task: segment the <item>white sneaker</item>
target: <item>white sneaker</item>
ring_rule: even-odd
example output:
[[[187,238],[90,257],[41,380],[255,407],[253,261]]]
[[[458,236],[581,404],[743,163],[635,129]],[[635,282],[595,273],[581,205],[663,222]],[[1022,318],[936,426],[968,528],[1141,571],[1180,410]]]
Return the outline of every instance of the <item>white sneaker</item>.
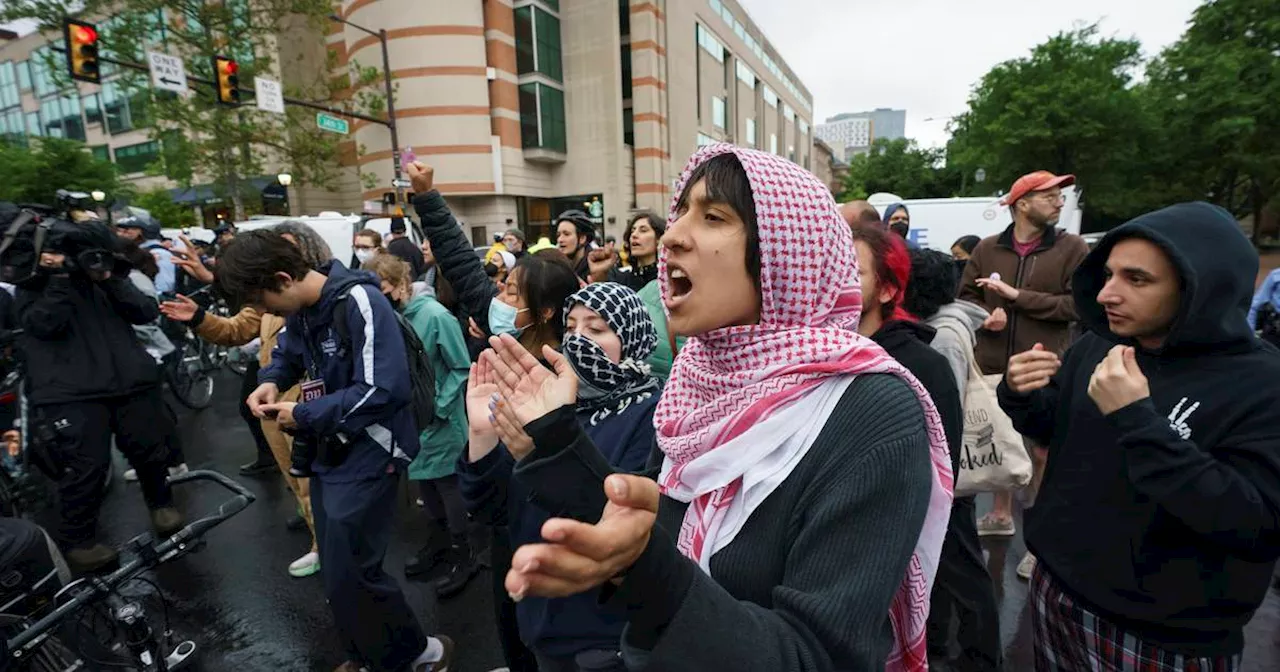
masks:
[[[190,471],[186,462],[174,467],[169,467],[168,471],[171,478],[181,476],[186,474]],[[122,475],[127,482],[138,482],[138,477],[135,469],[129,469]]]
[[[319,572],[321,568],[319,555],[315,552],[309,552],[290,564],[288,570],[290,576],[297,578],[302,578],[311,576]]]
[[[1037,560],[1035,556],[1028,551],[1018,565],[1016,569],[1017,575],[1024,580],[1030,580],[1037,564]]]

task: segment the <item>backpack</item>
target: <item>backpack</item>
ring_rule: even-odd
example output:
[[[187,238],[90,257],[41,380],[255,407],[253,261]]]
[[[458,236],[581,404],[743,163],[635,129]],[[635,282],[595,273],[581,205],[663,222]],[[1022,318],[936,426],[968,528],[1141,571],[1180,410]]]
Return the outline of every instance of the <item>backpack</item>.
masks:
[[[410,322],[399,311],[394,312],[405,346],[412,391],[411,404],[415,424],[420,433],[439,421],[436,412],[436,382],[434,370],[429,360],[423,344]],[[347,314],[343,307],[343,302],[349,297],[348,293],[342,295],[336,302],[333,320],[334,328],[345,347],[349,350],[351,342]]]

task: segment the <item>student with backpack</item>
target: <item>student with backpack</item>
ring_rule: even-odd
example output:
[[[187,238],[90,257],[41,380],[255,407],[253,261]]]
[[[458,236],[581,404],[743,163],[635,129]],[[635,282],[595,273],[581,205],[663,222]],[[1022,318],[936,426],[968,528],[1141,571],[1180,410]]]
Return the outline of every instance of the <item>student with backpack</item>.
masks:
[[[377,278],[370,273],[349,270],[336,260],[314,270],[295,246],[279,234],[267,230],[241,234],[219,259],[216,281],[225,295],[239,304],[288,317],[270,364],[259,373],[260,385],[246,401],[256,416],[275,418],[282,428],[317,447],[311,493],[326,596],[350,659],[337,668],[340,672],[354,672],[363,667],[376,671],[444,672],[451,663],[454,647],[449,637],[426,637],[398,585],[382,566],[392,529],[400,477],[419,449],[413,404],[414,388],[424,381],[414,379],[399,316],[381,292]],[[278,402],[279,392],[301,382],[301,402]]]

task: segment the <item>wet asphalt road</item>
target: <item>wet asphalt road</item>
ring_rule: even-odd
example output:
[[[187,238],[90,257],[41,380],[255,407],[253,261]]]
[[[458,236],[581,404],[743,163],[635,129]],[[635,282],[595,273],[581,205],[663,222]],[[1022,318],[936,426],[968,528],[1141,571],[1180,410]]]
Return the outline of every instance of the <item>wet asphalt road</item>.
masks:
[[[180,411],[181,428],[190,467],[214,469],[238,479],[258,495],[258,500],[234,519],[208,533],[208,548],[160,568],[153,577],[169,597],[173,628],[181,638],[195,639],[199,647],[198,663],[190,668],[207,672],[255,672],[330,671],[343,660],[318,577],[294,579],[287,575],[287,564],[308,550],[308,534],[287,531],[284,524],[293,512],[293,498],[279,477],[247,478],[237,476],[236,466],[253,458],[252,438],[235,410],[239,379],[225,372],[219,376],[214,405],[199,413]],[[400,580],[427,633],[445,632],[459,644],[454,672],[485,672],[503,663],[494,628],[489,572],[483,570],[459,597],[438,603],[428,585],[403,579],[403,559],[419,546],[426,533],[423,518],[405,489],[395,536],[385,567]],[[1020,536],[983,540],[990,554],[989,571],[1002,579],[997,586],[1007,671],[1019,672],[1032,670],[1029,625],[1024,613],[1027,584],[1016,577],[1015,568],[1025,549]],[[1242,672],[1273,672],[1280,668],[1280,594],[1275,589],[1246,631],[1246,650]],[[103,515],[103,533],[109,543],[122,543],[148,527],[139,489],[116,478]],[[178,489],[177,500],[190,519],[214,508],[229,495],[215,485],[196,483]],[[979,516],[990,504],[979,499]],[[125,468],[117,455],[117,475]]]

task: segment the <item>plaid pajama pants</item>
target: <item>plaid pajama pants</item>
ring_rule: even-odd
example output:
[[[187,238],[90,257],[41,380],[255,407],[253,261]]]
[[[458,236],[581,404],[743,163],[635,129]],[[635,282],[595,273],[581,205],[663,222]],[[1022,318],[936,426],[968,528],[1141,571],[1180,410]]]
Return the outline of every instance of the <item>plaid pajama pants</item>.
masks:
[[[1240,669],[1241,655],[1226,657],[1193,657],[1168,651],[1147,643],[1082,607],[1071,597],[1063,593],[1057,583],[1039,562],[1033,573],[1030,590],[1035,668],[1036,672],[1235,672]]]

